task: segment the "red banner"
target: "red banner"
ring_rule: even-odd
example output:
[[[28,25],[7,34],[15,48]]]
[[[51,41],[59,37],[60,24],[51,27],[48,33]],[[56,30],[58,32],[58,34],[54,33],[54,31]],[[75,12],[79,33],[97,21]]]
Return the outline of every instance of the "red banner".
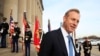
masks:
[[[35,18],[35,24],[34,37],[34,44],[36,47],[37,51],[39,51],[40,47],[40,43],[39,30],[39,23],[37,15]]]

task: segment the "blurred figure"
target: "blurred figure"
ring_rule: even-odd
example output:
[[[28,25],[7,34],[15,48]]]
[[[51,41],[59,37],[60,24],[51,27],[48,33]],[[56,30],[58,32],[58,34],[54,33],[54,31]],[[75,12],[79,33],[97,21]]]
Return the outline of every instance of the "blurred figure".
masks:
[[[0,24],[0,48],[1,46],[1,36],[2,38],[1,33],[1,21]]]
[[[92,47],[91,43],[86,36],[84,43],[83,41],[83,43],[84,55],[85,56],[91,56],[91,51]]]
[[[14,32],[12,36],[12,52],[14,52],[18,53],[18,44],[19,34],[21,33],[20,28],[16,25],[18,25],[18,22],[13,23],[15,24],[14,28]]]
[[[0,31],[0,47],[1,47],[1,37],[3,37],[1,36],[1,31]],[[0,23],[0,28],[1,28],[1,23]],[[1,30],[1,29],[0,30]]]
[[[41,28],[39,30],[39,35],[40,39],[41,39],[43,32]]]
[[[25,47],[25,56],[30,56],[30,47],[32,35],[32,33],[29,26],[28,28],[27,26],[25,33],[25,37],[24,41]]]
[[[75,44],[76,50],[78,54],[78,56],[81,56],[81,43],[78,42],[78,39],[75,39]]]
[[[40,43],[41,43],[44,33],[42,29],[40,27],[39,31]]]
[[[1,32],[0,34],[0,48],[1,46]]]
[[[1,48],[6,48],[7,47],[6,44],[6,37],[8,33],[9,26],[7,22],[6,23],[7,18],[3,17],[3,21],[0,25],[0,29],[1,37]]]
[[[98,49],[100,52],[100,42],[98,45]]]

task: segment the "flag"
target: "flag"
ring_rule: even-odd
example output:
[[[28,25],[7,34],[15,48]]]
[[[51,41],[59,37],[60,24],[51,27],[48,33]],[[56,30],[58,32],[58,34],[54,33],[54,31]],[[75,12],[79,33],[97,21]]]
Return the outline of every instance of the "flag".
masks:
[[[14,32],[14,25],[15,27],[14,22],[12,15],[12,9],[10,13],[10,17],[9,28],[10,38],[9,39],[11,46],[11,50],[12,48],[12,40],[11,37],[12,39],[12,35]]]
[[[48,18],[48,32],[52,30],[51,29],[50,20]]]
[[[39,35],[40,37],[39,32],[39,23],[37,15],[35,18],[35,24],[34,28],[35,26],[34,30],[35,28],[34,33],[34,44],[38,53],[39,50],[40,48],[40,39]]]
[[[23,21],[24,27],[24,31],[26,31],[26,28],[29,27],[30,27],[27,20],[26,16],[26,12],[24,12],[23,17]]]
[[[26,12],[24,12],[23,15],[23,32],[22,30],[23,34],[23,38],[25,34],[25,32],[27,27],[30,27],[27,20],[26,16]]]
[[[12,15],[12,11],[11,9],[10,16],[10,23],[9,24],[10,28],[9,26],[10,31],[10,35],[12,35],[14,31],[14,21]]]
[[[22,40],[23,40],[22,45],[22,49],[24,52],[24,39],[25,35],[26,27],[30,27],[27,21],[26,14],[26,12],[24,12],[23,15],[23,19],[22,32],[22,36],[23,36]]]

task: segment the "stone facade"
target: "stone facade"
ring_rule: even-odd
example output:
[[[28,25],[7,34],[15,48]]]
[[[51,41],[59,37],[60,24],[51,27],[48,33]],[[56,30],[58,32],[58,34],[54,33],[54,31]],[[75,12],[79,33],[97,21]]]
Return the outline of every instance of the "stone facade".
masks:
[[[1,22],[2,13],[3,15],[3,16],[7,18],[7,22],[9,22],[10,18],[10,13],[12,9],[12,16],[15,22],[16,21],[17,21],[20,27],[21,29],[22,27],[23,20],[22,22],[23,17],[23,13],[26,12],[26,16],[29,24],[32,30],[34,29],[34,26],[35,16],[37,16],[40,23],[40,27],[42,28],[42,17],[44,8],[43,7],[42,0],[0,0],[0,13],[1,17],[0,15],[0,20]],[[23,30],[22,28],[21,30]]]

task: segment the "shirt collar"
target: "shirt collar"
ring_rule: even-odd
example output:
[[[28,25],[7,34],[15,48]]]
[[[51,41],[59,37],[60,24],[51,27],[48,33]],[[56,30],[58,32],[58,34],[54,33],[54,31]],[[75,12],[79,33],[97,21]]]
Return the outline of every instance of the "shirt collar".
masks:
[[[67,31],[62,27],[61,26],[61,30],[64,37],[67,37],[68,35]]]
[[[16,29],[18,26],[15,26]]]
[[[5,23],[7,22],[2,22]]]

